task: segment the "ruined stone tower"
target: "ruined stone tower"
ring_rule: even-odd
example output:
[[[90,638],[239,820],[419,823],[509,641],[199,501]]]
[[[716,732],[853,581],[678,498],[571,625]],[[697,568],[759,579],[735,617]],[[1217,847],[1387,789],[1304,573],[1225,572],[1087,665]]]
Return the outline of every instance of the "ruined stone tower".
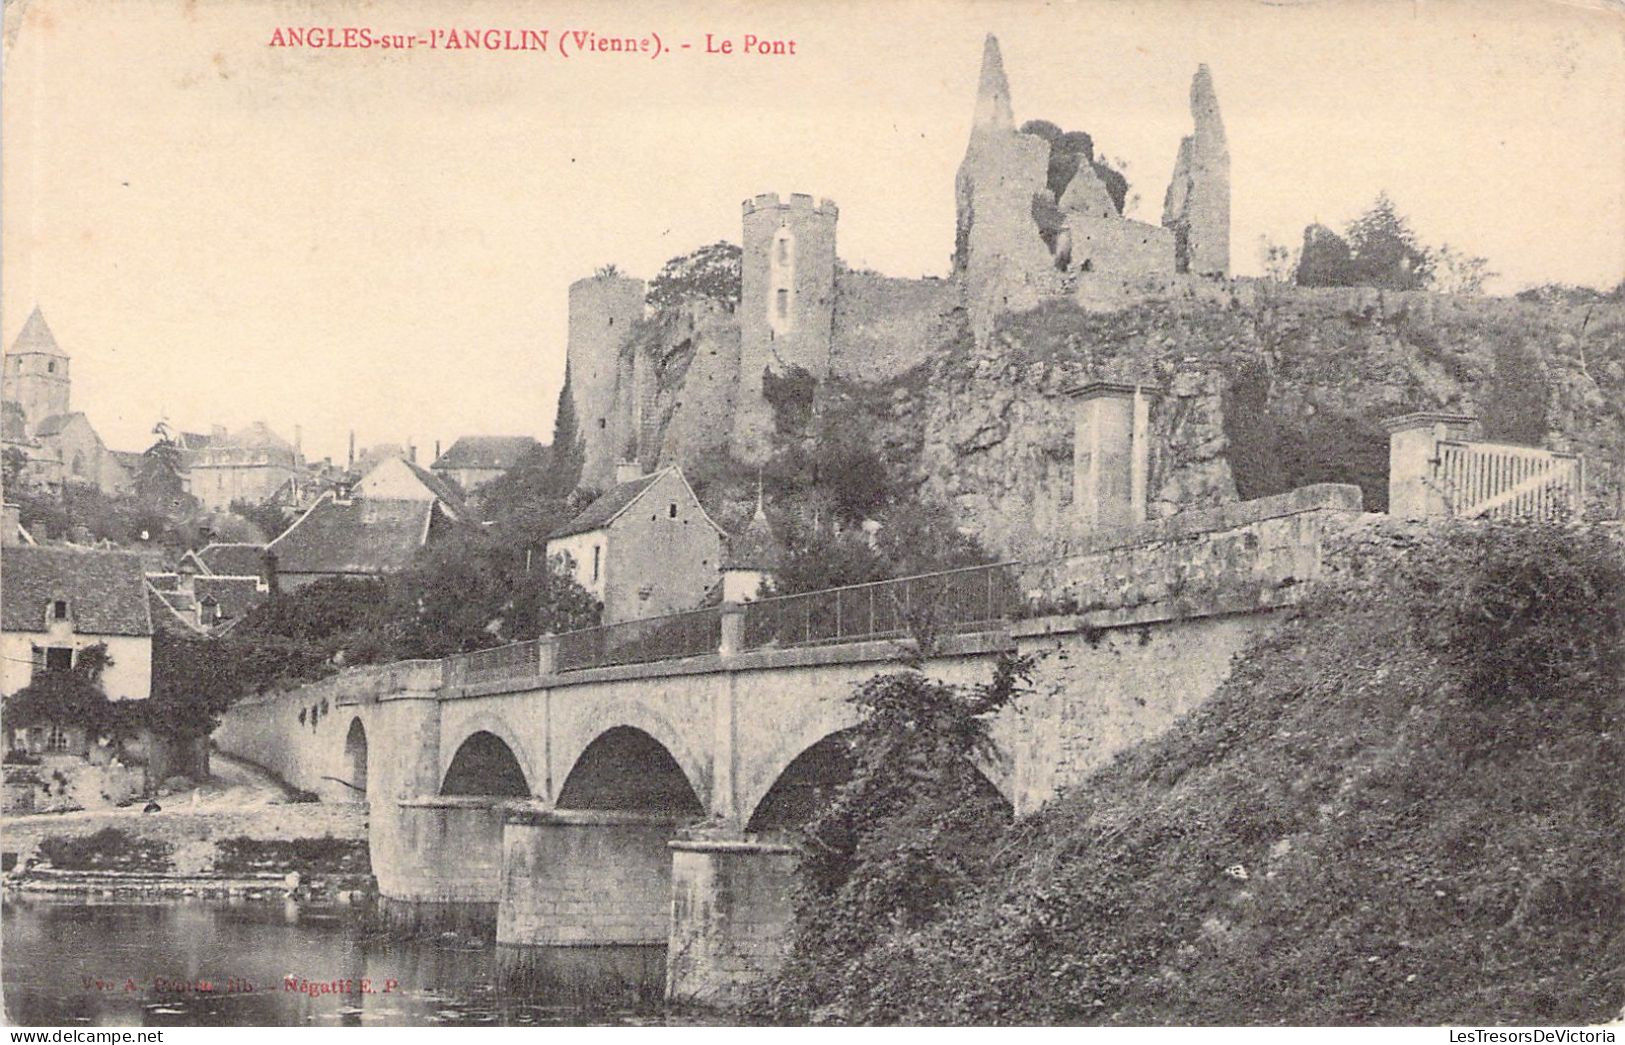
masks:
[[[1194,122],[1194,132],[1181,140],[1172,179],[1165,198],[1163,225],[1174,231],[1177,270],[1195,275],[1224,278],[1229,277],[1230,176],[1228,148],[1209,68],[1204,64],[1199,66],[1191,86],[1191,111]]]
[[[623,453],[626,439],[625,401],[618,403],[620,348],[644,313],[645,285],[642,280],[616,275],[597,275],[576,281],[569,288],[568,345],[574,405],[585,448],[582,484],[602,492],[614,484],[616,462]]]
[[[783,378],[801,371],[822,382],[829,374],[835,286],[837,206],[827,199],[815,203],[810,195],[793,194],[786,203],[775,194],[764,194],[744,202],[739,316],[741,359],[732,449],[735,457],[748,463],[760,463],[769,455],[774,414],[764,395],[764,372]]]
[[[956,178],[957,211],[954,272],[963,279],[968,313],[978,341],[984,340],[998,314],[1029,309],[1060,287],[1052,256],[1032,217],[1034,196],[1045,193],[1051,148],[1043,139],[1016,131],[1009,88],[997,39],[990,33],[985,40],[970,139]]]
[[[37,305],[29,316],[5,359],[4,382],[4,398],[20,405],[24,413],[27,429],[31,435],[47,417],[69,413],[70,396],[69,356],[59,348]]]

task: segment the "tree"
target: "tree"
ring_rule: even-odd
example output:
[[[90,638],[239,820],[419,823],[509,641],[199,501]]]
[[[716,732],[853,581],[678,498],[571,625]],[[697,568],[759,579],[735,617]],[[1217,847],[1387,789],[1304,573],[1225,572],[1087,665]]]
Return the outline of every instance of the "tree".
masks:
[[[650,282],[646,300],[651,307],[657,310],[675,307],[688,300],[697,299],[716,301],[731,310],[738,305],[741,294],[741,248],[725,241],[718,241],[681,256],[669,259]]]
[[[1347,242],[1329,227],[1316,223],[1305,227],[1303,243],[1298,258],[1295,275],[1297,285],[1307,287],[1348,286],[1353,277],[1350,249]]]
[[[184,517],[197,506],[197,501],[185,491],[184,473],[186,468],[182,450],[164,429],[159,429],[160,438],[144,454],[134,482],[135,495],[141,500],[174,518]]]
[[[831,1004],[844,1009],[845,993],[862,987],[861,959],[874,942],[896,932],[924,929],[987,877],[1010,816],[1009,807],[976,766],[993,758],[990,720],[1022,694],[1032,667],[1028,658],[1003,657],[987,683],[959,688],[921,674],[918,660],[863,682],[847,699],[859,711],[859,724],[846,734],[852,768],[851,777],[806,826],[795,888],[791,951],[785,967],[768,990],[774,1007],[803,1019],[814,1009]]]
[[[544,490],[548,496],[558,499],[567,498],[580,483],[585,456],[585,442],[579,430],[579,422],[574,405],[570,364],[567,360],[563,384],[559,393]]]
[[[1299,264],[1299,254],[1286,245],[1274,241],[1267,236],[1259,236],[1259,261],[1264,277],[1271,282],[1285,284],[1294,282]]]
[[[1468,255],[1446,243],[1432,252],[1430,270],[1431,288],[1444,293],[1469,294],[1481,294],[1487,281],[1496,277],[1500,274],[1488,270],[1488,260],[1483,257]]]
[[[26,453],[15,447],[6,447],[0,453],[0,485],[10,494],[24,485],[27,463]]]
[[[1418,242],[1408,220],[1401,215],[1386,192],[1380,192],[1371,207],[1351,223],[1347,230],[1347,239],[1352,255],[1352,280],[1354,285],[1400,290],[1418,289],[1427,285],[1429,278],[1429,253]]]
[[[53,724],[83,727],[92,738],[113,734],[119,725],[112,701],[106,695],[101,683],[104,672],[113,663],[105,644],[96,644],[79,649],[75,654],[72,666],[66,670],[36,670],[30,682],[4,700],[3,715],[9,727],[22,727]]]
[[[256,504],[243,500],[233,500],[230,505],[230,511],[253,524],[260,533],[262,541],[274,539],[286,529],[288,520],[281,506],[270,502]]]

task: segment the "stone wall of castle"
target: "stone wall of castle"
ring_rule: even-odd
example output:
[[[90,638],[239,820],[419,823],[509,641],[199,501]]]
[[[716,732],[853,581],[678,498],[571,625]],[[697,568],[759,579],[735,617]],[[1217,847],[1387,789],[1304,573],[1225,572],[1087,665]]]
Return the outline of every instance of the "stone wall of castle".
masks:
[[[942,279],[897,279],[873,273],[844,270],[837,274],[831,357],[831,374],[842,379],[863,382],[879,382],[893,378],[931,359],[954,340],[961,326],[962,293],[957,281]]]

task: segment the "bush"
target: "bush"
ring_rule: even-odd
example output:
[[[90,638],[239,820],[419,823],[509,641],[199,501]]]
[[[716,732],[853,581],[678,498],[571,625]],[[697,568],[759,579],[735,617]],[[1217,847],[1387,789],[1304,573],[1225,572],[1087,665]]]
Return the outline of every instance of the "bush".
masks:
[[[168,871],[171,867],[170,857],[171,845],[158,840],[135,837],[117,828],[107,827],[87,836],[73,837],[54,836],[42,839],[38,851],[54,869],[84,871]]]

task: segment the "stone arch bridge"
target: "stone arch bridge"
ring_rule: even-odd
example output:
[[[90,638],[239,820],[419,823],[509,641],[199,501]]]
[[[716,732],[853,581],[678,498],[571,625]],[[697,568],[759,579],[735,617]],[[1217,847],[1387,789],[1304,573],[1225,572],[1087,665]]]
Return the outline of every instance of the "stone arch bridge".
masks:
[[[669,994],[720,1000],[775,966],[788,909],[787,891],[795,850],[781,842],[844,771],[838,735],[855,723],[850,687],[896,665],[898,641],[857,636],[852,641],[754,647],[741,640],[744,608],[723,607],[715,650],[674,659],[564,670],[569,650],[557,639],[459,658],[357,669],[297,690],[263,696],[232,707],[215,737],[222,750],[260,762],[327,801],[367,801],[372,865],[389,911],[407,922],[494,929],[497,943],[546,948],[609,944],[662,949]],[[1130,744],[1155,735],[1211,695],[1228,674],[1231,658],[1319,575],[1326,535],[1363,519],[1357,488],[1322,485],[1078,541],[1055,560],[1019,567],[1021,613],[943,638],[923,670],[949,682],[985,682],[1001,652],[1040,655],[1032,689],[994,725],[1000,757],[982,771],[1017,814],[1029,811]]]

